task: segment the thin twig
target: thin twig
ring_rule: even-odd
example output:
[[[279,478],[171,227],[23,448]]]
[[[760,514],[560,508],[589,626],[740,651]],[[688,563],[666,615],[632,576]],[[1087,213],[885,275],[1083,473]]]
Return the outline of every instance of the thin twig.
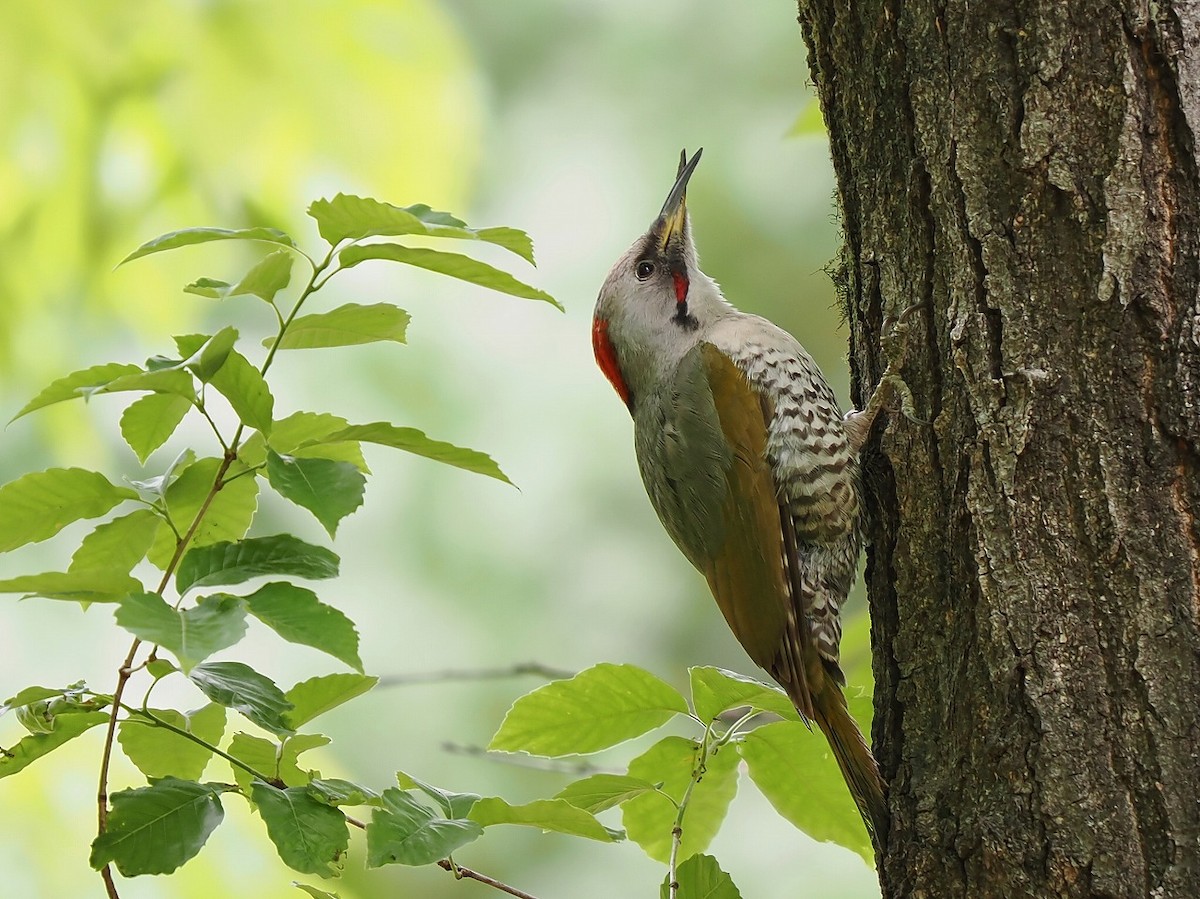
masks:
[[[688,785],[677,807],[677,812],[672,830],[672,841],[669,862],[669,899],[676,899],[679,887],[677,876],[678,862],[683,833],[683,819],[693,792],[705,772],[709,748],[711,728],[706,728],[703,738],[698,745],[698,756]]]
[[[472,879],[515,897],[519,899],[538,899],[531,894],[476,871],[456,864],[449,859],[442,859],[436,863],[445,870],[451,872],[459,879],[465,878]]]
[[[242,769],[254,777],[266,783],[272,783],[273,777],[266,775],[197,736],[158,717],[148,710],[133,708],[123,704],[122,707],[127,713],[148,719],[154,726],[158,726],[189,740],[223,758],[231,764]]]
[[[599,773],[608,773],[617,774],[622,772],[613,769],[597,766],[586,761],[570,762],[519,755],[492,753],[483,747],[446,741],[442,743],[440,748],[447,753],[484,759],[493,762],[538,770],[582,776]]]
[[[560,669],[534,662],[516,664],[503,668],[477,669],[459,669],[386,676],[380,678],[377,687],[388,687],[430,684],[459,681],[495,680],[521,676],[534,676],[550,680],[568,679],[574,677],[577,672]]]

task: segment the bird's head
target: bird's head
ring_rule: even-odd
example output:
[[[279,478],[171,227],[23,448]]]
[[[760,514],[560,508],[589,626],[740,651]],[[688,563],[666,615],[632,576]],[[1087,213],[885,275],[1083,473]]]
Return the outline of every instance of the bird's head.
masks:
[[[700,271],[686,207],[686,186],[700,159],[700,150],[689,160],[682,152],[677,178],[657,218],[612,267],[604,283],[595,308],[592,335],[597,362],[627,406],[632,410],[638,390],[648,385],[656,375],[664,371],[697,342],[708,325],[729,310],[715,283]]]

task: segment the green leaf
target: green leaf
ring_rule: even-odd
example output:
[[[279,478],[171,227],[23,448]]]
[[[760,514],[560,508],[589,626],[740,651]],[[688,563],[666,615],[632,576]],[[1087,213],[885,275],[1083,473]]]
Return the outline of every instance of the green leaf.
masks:
[[[51,599],[89,603],[103,603],[116,602],[133,591],[140,591],[143,585],[137,579],[117,571],[88,571],[48,572],[0,580],[0,593],[19,593]]]
[[[251,268],[241,280],[228,291],[229,296],[250,294],[258,297],[269,303],[273,303],[275,295],[289,285],[294,260],[291,252],[282,249],[272,252]]]
[[[648,672],[635,666],[603,663],[579,673],[571,679],[551,682],[518,699],[506,716],[488,749],[551,756],[593,753],[641,735],[662,725],[674,715],[687,713],[686,701],[674,688]]]
[[[741,894],[728,874],[721,870],[716,859],[709,855],[697,854],[687,859],[677,867],[676,878],[678,886],[677,899],[741,899]],[[660,888],[660,899],[671,899],[669,873]]]
[[[365,473],[370,473],[357,443],[349,441],[329,442],[325,440],[328,435],[348,427],[348,423],[345,419],[329,414],[305,412],[299,412],[273,423],[270,435],[270,447],[280,454],[307,457],[318,457],[340,461],[348,461]],[[267,442],[261,433],[255,433],[244,442],[238,457],[248,468],[266,464]]]
[[[605,773],[590,776],[570,784],[558,793],[554,798],[563,800],[594,815],[648,792],[652,792],[656,789],[654,784],[639,778]]]
[[[181,364],[192,372],[203,382],[208,383],[224,365],[239,336],[237,330],[231,326],[226,326],[210,337]],[[182,338],[176,338],[177,342]]]
[[[89,397],[95,395],[140,391],[178,395],[191,403],[195,402],[196,397],[194,381],[190,373],[177,367],[166,367],[153,370],[137,371],[119,377],[87,393]]]
[[[287,692],[286,699],[294,706],[284,717],[291,727],[298,728],[319,716],[372,689],[378,682],[378,678],[359,674],[341,673],[314,677],[298,683]]]
[[[183,292],[203,297],[217,299],[223,299],[229,295],[232,285],[225,281],[204,277],[190,283],[183,288]]]
[[[340,894],[329,892],[306,884],[302,884],[298,882],[291,882],[293,886],[303,891],[315,899],[340,899]]]
[[[363,474],[351,463],[315,458],[285,457],[268,450],[267,473],[270,484],[281,496],[310,511],[333,538],[341,520],[356,510],[362,504],[366,480]]]
[[[44,700],[62,697],[68,694],[78,695],[83,684],[82,680],[77,684],[67,688],[48,688],[37,686],[24,688],[0,705],[0,717],[15,709]]]
[[[382,801],[379,793],[362,785],[338,778],[315,778],[307,784],[310,795],[320,801],[332,806],[347,806],[380,805]]]
[[[0,750],[0,779],[15,774],[33,762],[46,755],[93,727],[109,720],[109,713],[101,711],[83,711],[76,713],[66,713],[55,716],[55,725],[50,732],[28,735],[13,746]]]
[[[118,739],[125,754],[143,774],[150,778],[175,777],[185,780],[199,780],[213,755],[212,751],[146,719],[134,715],[120,723]],[[210,703],[197,710],[184,714],[172,709],[152,710],[153,716],[190,733],[214,747],[220,743],[226,724],[226,709],[221,705]]]
[[[257,780],[252,787],[252,797],[266,826],[268,834],[283,862],[296,871],[317,875],[326,878],[338,876],[349,841],[348,827],[344,816],[334,808],[315,799],[302,787],[280,789]]]
[[[293,320],[276,347],[281,350],[349,346],[381,341],[406,342],[406,328],[412,318],[407,312],[391,304],[381,303],[367,306],[351,303],[328,312],[303,316]],[[275,342],[275,338],[263,339],[263,345],[270,348]]]
[[[213,662],[197,665],[188,676],[205,695],[213,701],[239,712],[254,723],[279,736],[291,734],[293,730],[286,722],[284,716],[293,707],[274,682],[240,662]]]
[[[142,463],[171,436],[192,405],[186,398],[175,394],[155,393],[140,398],[126,408],[120,419],[120,428],[123,437]]]
[[[547,302],[561,310],[563,306],[547,293],[518,280],[509,274],[488,264],[464,255],[424,248],[413,248],[384,243],[348,246],[338,254],[343,268],[350,268],[362,262],[375,259],[393,261],[433,271],[514,296]]]
[[[361,673],[364,669],[358,653],[359,637],[353,622],[336,608],[322,603],[312,591],[286,582],[271,582],[244,599],[249,612],[289,642],[310,646],[337,658]]]
[[[430,439],[422,432],[413,428],[401,427],[385,422],[376,422],[362,425],[350,425],[304,441],[301,447],[344,442],[365,442],[399,449],[468,471],[486,475],[511,484],[509,480],[489,456],[477,451]]]
[[[699,750],[696,742],[672,735],[663,739],[629,764],[629,775],[654,783],[662,783],[661,792],[647,793],[626,802],[622,807],[622,817],[629,839],[638,843],[650,858],[666,863],[669,858],[677,807],[667,796],[680,803],[692,777]],[[719,830],[737,790],[738,754],[728,746],[715,753],[710,752],[703,775],[692,792],[682,824],[680,860],[705,850]]]
[[[234,349],[229,352],[224,364],[210,380],[211,385],[226,398],[242,423],[249,427],[265,433],[271,433],[274,399],[265,380],[259,370]]]
[[[239,477],[225,483],[209,505],[203,519],[189,545],[192,550],[219,542],[238,540],[248,531],[257,507],[258,481],[253,477]],[[166,489],[166,505],[173,521],[181,533],[186,532],[208,496],[223,460],[207,457],[188,465]],[[165,569],[175,551],[176,537],[164,522],[160,527],[148,556],[151,562],[161,569]]]
[[[298,734],[286,738],[280,744],[240,732],[233,737],[228,750],[230,755],[262,774],[272,781],[280,781],[287,787],[306,787],[310,781],[310,773],[299,767],[299,757],[302,753],[330,744],[330,738],[319,734]],[[231,765],[234,780],[246,795],[250,795],[252,776],[243,768]]]
[[[480,798],[479,794],[471,793],[462,793],[447,791],[417,779],[402,771],[396,771],[397,782],[401,789],[407,790],[418,789],[434,800],[448,818],[453,819],[459,819],[467,817],[471,809]]]
[[[417,235],[458,239],[482,240],[505,248],[533,263],[532,243],[523,231],[502,227],[477,230],[466,227],[462,221],[446,213],[433,210],[425,204],[401,207],[368,198],[339,194],[332,200],[319,200],[310,205],[308,213],[317,220],[321,236],[333,246],[345,239],[360,239],[373,236],[388,236]]]
[[[214,241],[231,239],[267,241],[295,248],[295,242],[285,233],[277,229],[260,227],[234,230],[205,227],[199,227],[170,232],[145,243],[122,260],[118,265],[123,265],[133,260],[155,253],[180,247]]]
[[[773,713],[794,721],[799,721],[799,716],[789,698],[780,689],[760,682],[752,678],[716,667],[694,667],[689,669],[694,709],[698,718],[705,723],[711,722],[728,710],[745,707]]]
[[[93,841],[89,864],[98,870],[112,861],[123,876],[130,877],[143,874],[169,874],[197,855],[210,834],[223,819],[223,810],[219,796],[220,788],[169,777],[146,787],[122,791],[112,796],[112,809],[108,817],[107,829]]]
[[[471,809],[468,817],[483,827],[499,824],[513,824],[537,827],[545,831],[551,831],[606,842],[613,842],[615,836],[590,813],[562,799],[538,800],[519,806],[512,806],[503,799],[492,797],[478,800]]]
[[[239,597],[220,595],[202,598],[194,608],[175,609],[156,593],[142,592],[128,595],[122,601],[115,614],[117,624],[147,643],[155,644],[171,652],[178,660],[183,671],[187,674],[193,666],[215,653],[238,643],[246,633],[245,610]]]
[[[367,827],[367,866],[374,867],[395,863],[417,866],[432,864],[482,835],[484,829],[472,820],[450,820],[437,818],[432,811],[415,800],[410,794],[390,787],[382,795],[383,807],[373,810],[371,823]]]
[[[140,509],[100,525],[84,538],[80,546],[73,555],[67,573],[75,574],[98,573],[126,574],[145,557],[160,522],[158,516],[148,509]]]
[[[777,722],[757,728],[747,734],[737,747],[748,768],[751,778],[779,814],[815,840],[833,842],[857,852],[868,862],[873,862],[873,851],[865,826],[824,737],[795,722]]]
[[[137,365],[122,363],[107,363],[71,373],[54,381],[26,404],[10,421],[14,421],[33,411],[62,401],[84,397],[90,392],[124,375],[135,373],[141,371]]]
[[[137,499],[137,493],[127,488],[117,487],[101,474],[77,468],[54,468],[43,471],[27,474],[0,487],[0,552],[6,552],[27,544],[46,540],[74,521],[102,516],[124,500]]]
[[[241,583],[254,577],[268,575],[290,575],[312,579],[334,578],[338,573],[339,557],[330,550],[308,544],[287,533],[268,537],[250,538],[233,543],[223,542],[188,550],[179,565],[176,580],[177,589],[181,594],[195,586],[225,585]]]

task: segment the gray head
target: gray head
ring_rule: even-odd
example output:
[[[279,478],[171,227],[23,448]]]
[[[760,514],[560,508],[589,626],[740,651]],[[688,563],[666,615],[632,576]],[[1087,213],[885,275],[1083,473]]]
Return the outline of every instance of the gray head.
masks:
[[[699,151],[689,160],[682,152],[676,181],[655,221],[615,263],[604,282],[595,309],[593,325],[593,345],[599,365],[626,404],[632,408],[635,395],[666,370],[701,339],[710,324],[730,311],[716,284],[700,271],[686,207],[686,188],[703,152]]]

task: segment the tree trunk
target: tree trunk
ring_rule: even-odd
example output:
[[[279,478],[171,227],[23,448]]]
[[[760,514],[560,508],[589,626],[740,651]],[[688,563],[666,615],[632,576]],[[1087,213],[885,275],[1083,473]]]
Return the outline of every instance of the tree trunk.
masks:
[[[851,363],[859,407],[887,365],[901,355],[920,423],[893,413],[868,462],[875,509],[868,562],[876,683],[874,744],[890,788],[892,825],[880,872],[884,897],[1200,897],[1200,267],[1200,192],[1195,139],[1200,123],[1200,7],[1188,1],[1018,0],[800,0],[800,19],[832,143],[845,237],[841,275],[851,328]],[[916,302],[905,337],[880,344],[886,318]]]

